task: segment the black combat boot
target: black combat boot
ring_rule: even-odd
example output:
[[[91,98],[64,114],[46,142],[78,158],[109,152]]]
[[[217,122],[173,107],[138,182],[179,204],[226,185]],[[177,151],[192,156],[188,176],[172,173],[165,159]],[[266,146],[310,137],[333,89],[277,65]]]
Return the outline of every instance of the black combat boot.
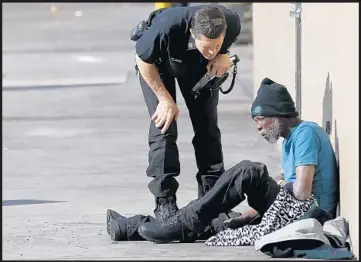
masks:
[[[128,218],[123,216],[119,214],[113,210],[107,209],[107,218],[106,222],[107,226],[107,232],[110,236],[111,240],[116,241],[139,241],[144,240],[138,233],[138,228],[141,224],[155,220],[152,216],[136,215]]]
[[[111,240],[116,241],[128,240],[127,239],[127,218],[110,209],[107,209],[107,218],[106,222],[107,226],[107,232],[110,236]]]
[[[160,221],[163,221],[170,217],[175,215],[178,211],[179,209],[176,203],[176,197],[174,194],[173,196],[163,197],[156,197],[155,202],[156,200],[156,207],[154,210],[155,218]]]
[[[160,243],[166,243],[174,241],[187,242],[193,242],[197,239],[197,234],[188,228],[180,219],[179,213],[175,214],[177,215],[172,216],[167,219],[163,221],[158,221],[158,220],[147,223],[143,223],[138,229],[138,232],[140,236],[149,241]]]
[[[210,224],[205,229],[203,233],[199,234],[197,239],[200,240],[205,240],[219,232],[226,229],[226,225],[224,222],[225,220],[240,216],[241,214],[232,210],[228,211],[229,212],[219,214],[219,216],[213,219]],[[214,186],[217,181],[219,177],[215,176],[197,176],[198,188],[198,197],[202,197]]]

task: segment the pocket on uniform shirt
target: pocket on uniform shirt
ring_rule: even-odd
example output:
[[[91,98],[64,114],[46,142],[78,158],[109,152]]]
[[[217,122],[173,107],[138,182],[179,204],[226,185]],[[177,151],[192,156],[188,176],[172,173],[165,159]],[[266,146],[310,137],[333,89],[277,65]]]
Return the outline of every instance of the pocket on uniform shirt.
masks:
[[[184,76],[186,73],[186,66],[184,61],[183,60],[183,59],[176,57],[168,57],[170,58],[166,61],[168,62],[166,66],[167,67],[167,71],[173,76],[175,77]]]

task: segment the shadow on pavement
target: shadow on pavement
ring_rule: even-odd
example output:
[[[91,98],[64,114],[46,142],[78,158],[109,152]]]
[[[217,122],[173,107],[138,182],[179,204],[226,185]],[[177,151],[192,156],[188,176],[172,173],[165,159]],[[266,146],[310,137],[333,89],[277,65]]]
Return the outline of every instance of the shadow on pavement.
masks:
[[[41,204],[54,203],[65,202],[67,201],[55,201],[45,200],[27,199],[20,199],[16,200],[5,200],[2,202],[2,206],[7,206],[22,205],[26,205]]]

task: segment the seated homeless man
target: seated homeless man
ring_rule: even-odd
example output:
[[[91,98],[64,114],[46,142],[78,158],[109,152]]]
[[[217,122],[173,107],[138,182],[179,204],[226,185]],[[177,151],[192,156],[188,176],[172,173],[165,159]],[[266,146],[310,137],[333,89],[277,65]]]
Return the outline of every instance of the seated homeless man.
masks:
[[[206,245],[213,246],[226,246],[251,245],[262,236],[275,231],[297,220],[315,205],[328,212],[334,219],[339,198],[338,177],[338,172],[335,155],[329,138],[326,132],[315,123],[301,120],[296,112],[292,98],[285,87],[265,77],[261,84],[251,108],[251,115],[256,124],[261,136],[270,143],[275,143],[280,137],[284,138],[282,149],[282,162],[283,178],[278,183],[269,176],[266,165],[256,162],[245,160],[224,172],[213,187],[203,196],[191,202],[165,221],[159,221],[150,216],[137,215],[128,219],[111,210],[107,210],[107,228],[112,240],[139,240],[143,239],[160,243],[175,241],[190,242],[195,240],[209,226],[220,213],[230,210],[247,198],[250,210],[224,227],[213,230],[213,235],[206,240]],[[250,219],[257,214],[261,216],[260,224],[249,224]]]

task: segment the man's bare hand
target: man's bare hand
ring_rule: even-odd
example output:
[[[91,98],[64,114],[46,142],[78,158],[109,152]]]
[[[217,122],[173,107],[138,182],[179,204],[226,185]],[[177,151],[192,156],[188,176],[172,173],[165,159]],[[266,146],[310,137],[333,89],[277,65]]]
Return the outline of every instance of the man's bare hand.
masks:
[[[274,179],[277,183],[282,180],[284,180],[284,175],[282,170],[281,173],[277,174]]]
[[[151,119],[155,122],[155,126],[158,128],[162,128],[161,133],[163,134],[167,131],[170,126],[173,119],[176,121],[179,115],[179,109],[176,103],[171,99],[164,99],[166,100],[159,101],[157,108]]]
[[[252,220],[250,218],[246,217],[241,215],[241,216],[229,219],[224,221],[226,229],[227,228],[236,229],[236,228],[243,227],[245,225],[250,224],[248,223]]]
[[[248,224],[259,215],[257,211],[252,208],[249,208],[248,210],[238,217],[237,217],[223,221],[226,225],[226,228],[231,228],[233,229],[241,227]]]
[[[219,54],[213,59],[208,62],[207,69],[207,73],[211,75],[216,75],[214,76],[220,77],[229,70],[232,64],[232,63],[229,56],[226,54]]]

